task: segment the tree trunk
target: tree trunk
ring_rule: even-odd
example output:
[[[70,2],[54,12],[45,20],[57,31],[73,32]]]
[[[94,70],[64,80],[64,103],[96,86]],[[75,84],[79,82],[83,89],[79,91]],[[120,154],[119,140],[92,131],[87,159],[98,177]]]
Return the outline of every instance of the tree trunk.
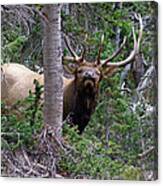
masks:
[[[47,20],[44,24],[44,40],[43,49],[44,71],[44,78],[45,76],[44,83],[45,87],[44,92],[44,124],[49,126],[53,128],[53,132],[55,133],[55,137],[56,139],[60,139],[61,138],[62,128],[62,123],[63,101],[63,85],[62,72],[63,74],[62,67],[62,59],[61,38],[61,20],[60,15],[61,5],[57,4],[53,5],[45,5],[44,8],[44,14]]]
[[[116,49],[118,49],[120,45],[121,37],[121,30],[119,26],[116,26],[115,30],[116,36],[115,43],[116,41]],[[115,10],[119,9],[117,10],[122,9],[122,2],[116,2],[114,5],[114,11],[117,11]]]

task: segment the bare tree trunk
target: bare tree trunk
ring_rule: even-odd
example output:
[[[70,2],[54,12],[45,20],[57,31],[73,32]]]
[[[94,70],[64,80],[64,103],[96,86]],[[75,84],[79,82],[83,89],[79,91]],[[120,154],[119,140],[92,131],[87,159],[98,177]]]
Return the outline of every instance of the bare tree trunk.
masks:
[[[61,20],[60,15],[61,5],[57,4],[53,5],[45,5],[44,8],[44,14],[47,19],[47,20],[44,24],[44,40],[43,49],[44,71],[45,80],[44,78],[45,89],[44,92],[45,92],[44,97],[45,97],[44,106],[44,124],[49,126],[53,128],[53,132],[55,133],[55,138],[59,140],[60,138],[61,140],[62,127],[62,123],[63,101],[63,90],[62,69],[62,59],[61,38]]]
[[[121,30],[119,26],[116,26],[115,30],[116,36],[115,43],[116,41],[116,49],[118,49],[120,44],[121,38]],[[116,2],[114,5],[114,10],[116,11],[118,9],[122,9],[122,2]]]

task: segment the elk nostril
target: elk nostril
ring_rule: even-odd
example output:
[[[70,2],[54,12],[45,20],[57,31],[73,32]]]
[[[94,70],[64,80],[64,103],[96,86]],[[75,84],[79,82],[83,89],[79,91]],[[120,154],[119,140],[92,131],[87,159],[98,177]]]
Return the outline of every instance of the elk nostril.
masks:
[[[85,72],[84,76],[87,78],[91,78],[92,77],[92,73],[90,72]]]

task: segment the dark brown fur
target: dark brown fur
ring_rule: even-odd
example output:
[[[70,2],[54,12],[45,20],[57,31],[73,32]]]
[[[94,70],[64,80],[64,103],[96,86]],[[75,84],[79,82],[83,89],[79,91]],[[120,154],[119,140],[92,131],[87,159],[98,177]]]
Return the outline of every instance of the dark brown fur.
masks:
[[[84,64],[84,65],[78,68],[75,73],[75,77],[68,85],[65,89],[64,92],[64,120],[69,113],[68,121],[72,124],[78,126],[79,133],[81,134],[87,125],[90,119],[91,115],[94,111],[97,104],[98,93],[99,89],[99,83],[101,79],[101,74],[96,67],[90,66],[90,64]],[[89,78],[84,75],[88,70],[88,72],[92,71],[92,76],[94,74],[93,73],[97,73],[97,76],[93,77],[89,77]],[[80,70],[81,72],[81,68],[83,70],[83,74],[79,73]]]

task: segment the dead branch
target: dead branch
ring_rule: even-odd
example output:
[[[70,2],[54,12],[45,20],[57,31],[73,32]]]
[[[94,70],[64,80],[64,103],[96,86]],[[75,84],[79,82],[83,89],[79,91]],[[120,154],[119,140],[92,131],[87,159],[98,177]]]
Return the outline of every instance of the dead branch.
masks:
[[[139,159],[140,158],[144,158],[150,154],[155,148],[156,147],[152,146],[151,147],[140,154],[138,154]]]

